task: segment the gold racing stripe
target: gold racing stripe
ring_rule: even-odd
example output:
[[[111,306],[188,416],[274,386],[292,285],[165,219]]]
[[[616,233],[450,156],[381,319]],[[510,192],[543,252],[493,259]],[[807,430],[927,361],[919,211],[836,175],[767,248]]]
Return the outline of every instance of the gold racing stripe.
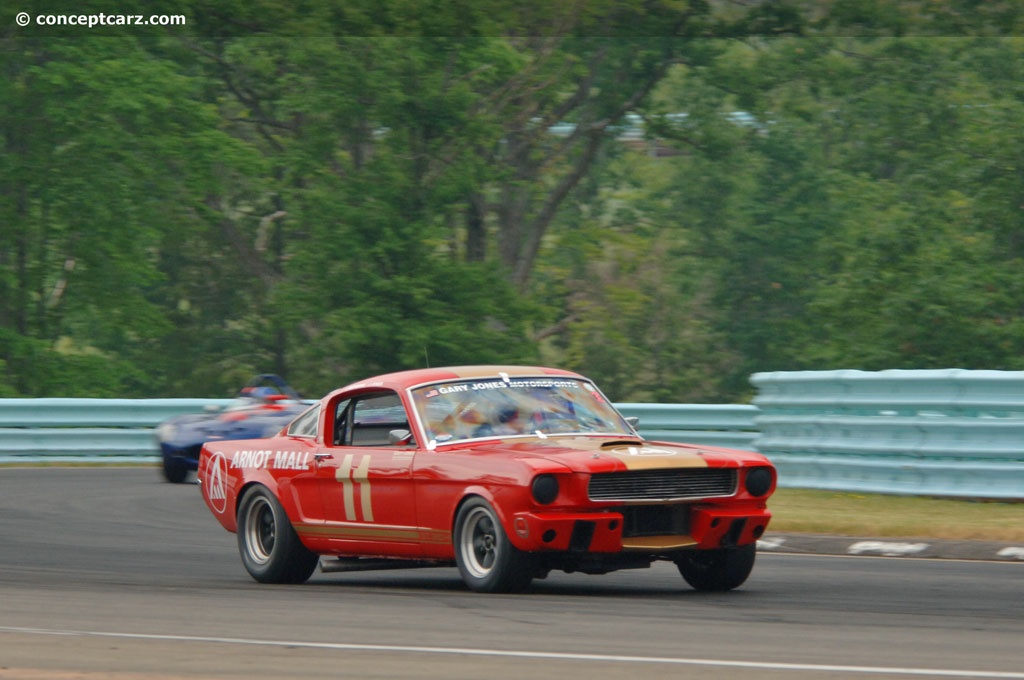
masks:
[[[337,469],[335,474],[336,480],[342,484],[345,515],[346,520],[352,521],[356,521],[354,499],[354,486],[351,477],[351,471],[354,454],[347,454],[344,458],[341,466]]]
[[[605,449],[601,450],[603,454],[611,454],[623,462],[628,470],[664,469],[669,468],[708,468],[708,462],[701,456],[686,450],[672,449],[646,444],[638,444]]]
[[[661,550],[667,550],[688,547],[697,544],[697,541],[688,535],[678,536],[670,536],[631,537],[622,539],[622,548],[624,551],[637,550],[647,552]]]
[[[530,367],[516,366],[467,366],[451,372],[459,379],[474,379],[482,381],[489,381],[502,378],[502,374],[512,377],[526,376],[559,379],[564,377],[560,375],[550,375],[541,371],[535,370]],[[567,379],[576,379],[570,376],[563,376]]]
[[[353,481],[359,485],[363,521],[373,523],[373,515],[371,497],[371,485],[369,479],[370,455],[364,455],[358,467],[353,475]]]
[[[449,531],[421,528],[411,528],[380,526],[354,526],[331,524],[325,525],[321,524],[295,523],[294,527],[299,536],[322,537],[343,540],[367,540],[411,542],[445,545],[451,543],[451,537]]]

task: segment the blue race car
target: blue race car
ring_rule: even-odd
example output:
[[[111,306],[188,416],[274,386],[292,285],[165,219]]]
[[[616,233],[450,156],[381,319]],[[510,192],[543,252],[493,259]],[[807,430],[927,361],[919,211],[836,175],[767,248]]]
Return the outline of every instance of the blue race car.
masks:
[[[262,373],[242,388],[232,403],[223,409],[214,408],[213,412],[178,416],[162,422],[155,431],[162,457],[162,470],[167,482],[183,483],[191,471],[197,470],[200,450],[205,442],[215,440],[236,440],[261,438],[275,434],[309,406],[289,384],[277,375]]]

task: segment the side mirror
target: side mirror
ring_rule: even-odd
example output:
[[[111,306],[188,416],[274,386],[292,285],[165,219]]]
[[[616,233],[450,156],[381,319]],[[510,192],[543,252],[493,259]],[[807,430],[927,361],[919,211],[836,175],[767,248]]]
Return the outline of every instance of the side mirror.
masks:
[[[406,429],[397,429],[389,431],[389,444],[393,446],[404,446],[410,444],[413,439],[412,433]]]
[[[625,417],[626,422],[636,431],[639,427],[639,417],[635,416]]]

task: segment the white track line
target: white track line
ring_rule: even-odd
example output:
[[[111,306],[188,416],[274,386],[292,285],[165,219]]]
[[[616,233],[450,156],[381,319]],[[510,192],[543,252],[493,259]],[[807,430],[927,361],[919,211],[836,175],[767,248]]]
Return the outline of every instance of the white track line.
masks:
[[[877,675],[882,674],[929,677],[982,678],[1024,680],[1024,672],[1011,672],[953,669],[937,669],[901,667],[813,664],[674,657],[648,657],[627,655],[566,653],[520,650],[479,649],[473,648],[337,643],[279,640],[264,640],[209,636],[170,635],[13,627],[0,626],[0,633],[63,636],[74,636],[225,644],[251,646],[305,648],[326,650],[407,653],[464,656],[479,656],[551,660],[697,666],[785,671],[805,671]]]

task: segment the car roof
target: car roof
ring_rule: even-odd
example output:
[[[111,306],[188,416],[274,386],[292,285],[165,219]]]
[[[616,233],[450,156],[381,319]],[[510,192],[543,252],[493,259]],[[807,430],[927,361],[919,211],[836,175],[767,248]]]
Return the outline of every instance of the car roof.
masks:
[[[582,375],[563,369],[535,366],[507,365],[468,365],[408,370],[390,373],[365,379],[334,391],[331,395],[343,392],[372,388],[389,389],[398,391],[428,383],[448,380],[473,379],[497,379],[506,376],[512,377],[523,376],[541,376],[546,375],[585,379]]]

